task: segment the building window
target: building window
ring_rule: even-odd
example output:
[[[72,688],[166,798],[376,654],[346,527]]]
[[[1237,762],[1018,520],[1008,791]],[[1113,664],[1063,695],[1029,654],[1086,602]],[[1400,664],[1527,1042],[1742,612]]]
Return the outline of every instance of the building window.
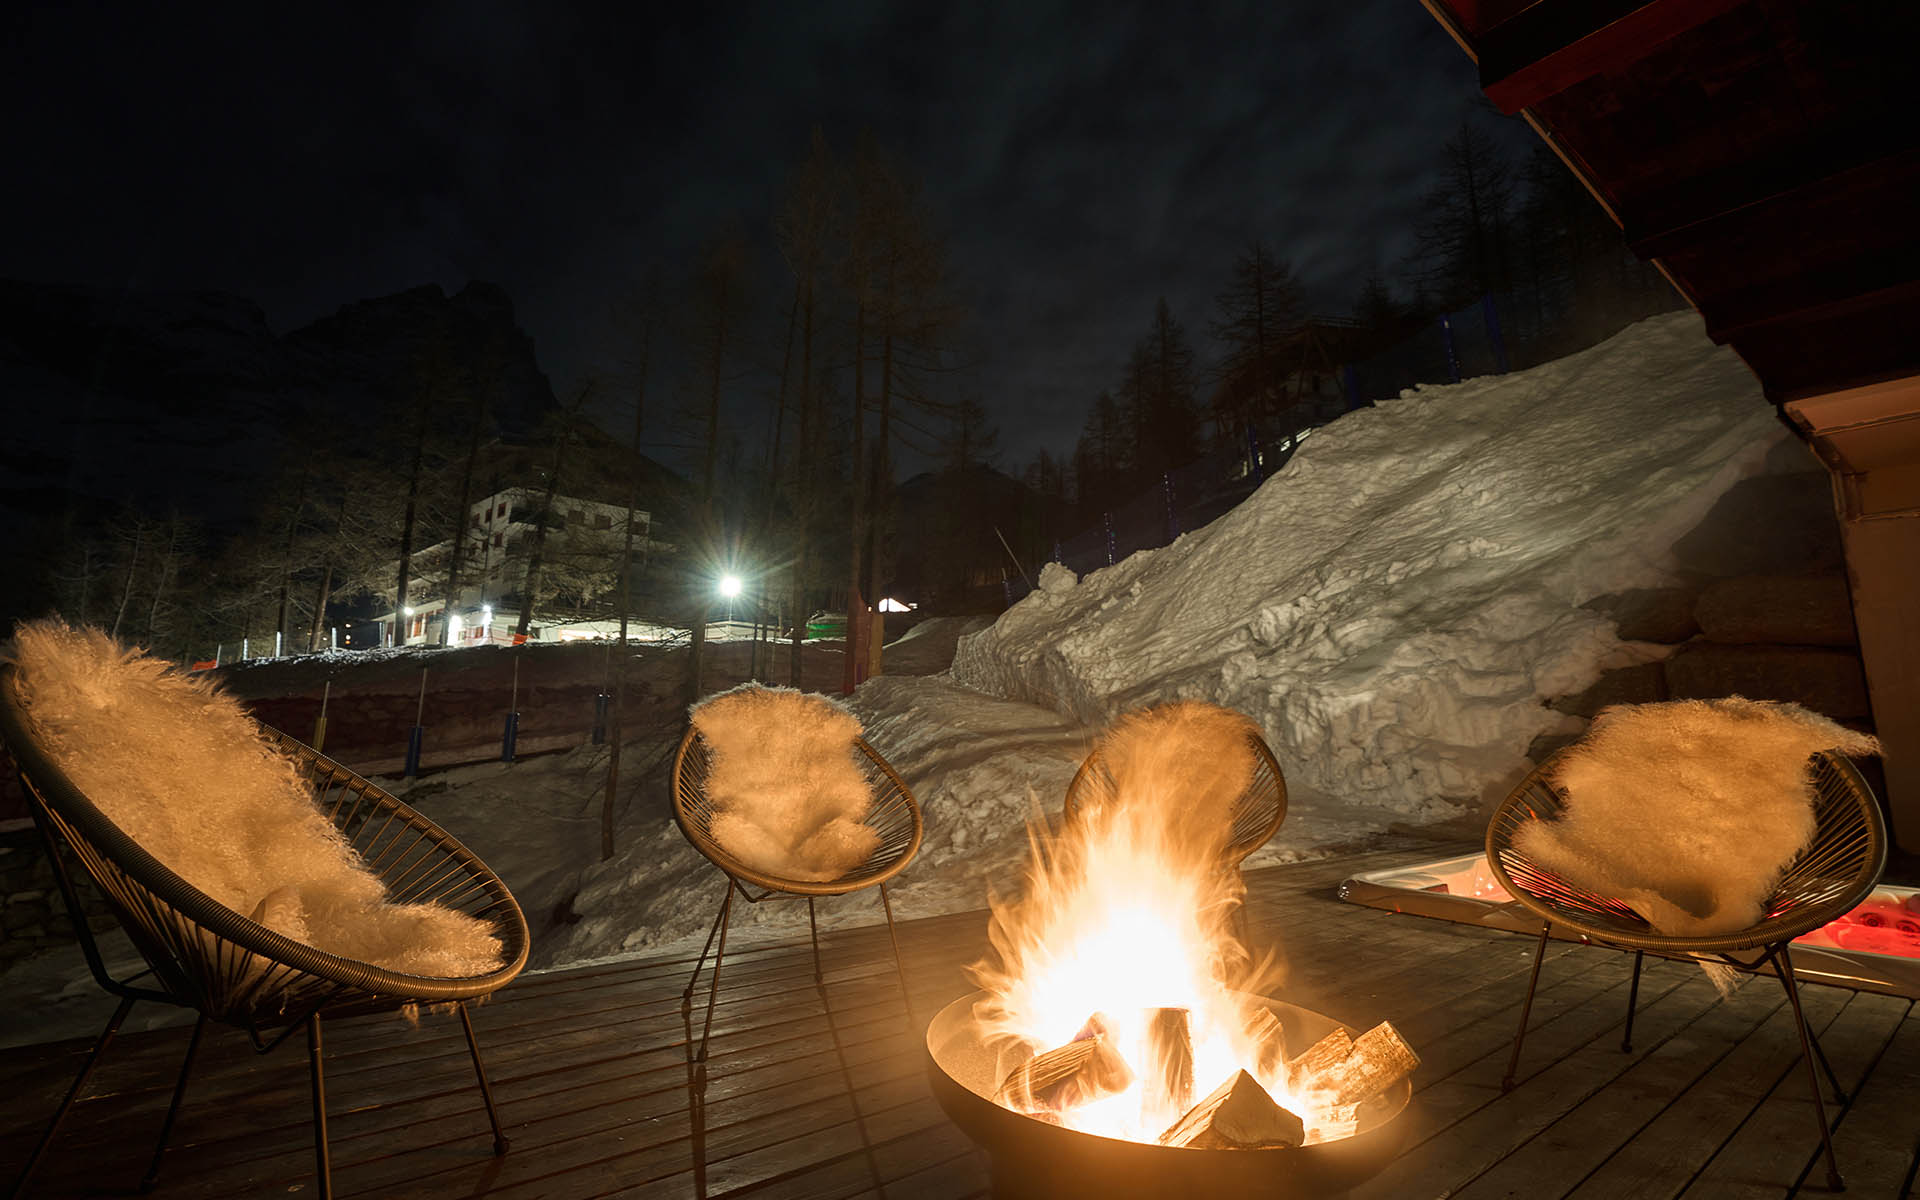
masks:
[[[595,516],[594,528],[600,530],[610,529],[612,525],[612,519],[610,515],[605,513],[600,513]]]
[[[495,532],[493,536],[493,547],[501,547],[503,544],[503,532]]]

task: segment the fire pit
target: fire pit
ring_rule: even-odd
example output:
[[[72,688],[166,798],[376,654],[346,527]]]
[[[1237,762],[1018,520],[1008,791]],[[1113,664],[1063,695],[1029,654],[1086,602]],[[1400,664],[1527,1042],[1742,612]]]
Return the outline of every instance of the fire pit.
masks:
[[[993,1158],[994,1193],[998,1198],[1096,1196],[1102,1200],[1179,1195],[1194,1189],[1230,1189],[1234,1196],[1289,1198],[1338,1194],[1378,1172],[1400,1147],[1404,1124],[1395,1120],[1408,1104],[1411,1083],[1403,1077],[1360,1106],[1351,1136],[1295,1147],[1198,1149],[1127,1140],[1078,1131],[998,1104],[1001,1056],[974,1018],[974,1008],[987,994],[977,991],[953,1001],[934,1018],[927,1031],[929,1075],[935,1097],[948,1117]],[[1276,1017],[1288,1046],[1312,1046],[1340,1027],[1328,1016],[1262,996],[1258,1001]]]
[[[1003,1197],[1139,1197],[1177,1195],[1198,1186],[1269,1198],[1339,1193],[1380,1168],[1395,1149],[1418,1055],[1386,1021],[1361,1034],[1321,1015],[1270,997],[1283,972],[1271,952],[1257,957],[1235,929],[1245,890],[1229,847],[1235,805],[1257,773],[1242,718],[1174,705],[1125,718],[1102,738],[1102,754],[1118,768],[1107,794],[1029,827],[1033,853],[1021,892],[990,896],[989,956],[970,969],[980,990],[952,1002],[930,1023],[927,1040],[932,1088],[947,1115],[993,1157],[996,1192]]]

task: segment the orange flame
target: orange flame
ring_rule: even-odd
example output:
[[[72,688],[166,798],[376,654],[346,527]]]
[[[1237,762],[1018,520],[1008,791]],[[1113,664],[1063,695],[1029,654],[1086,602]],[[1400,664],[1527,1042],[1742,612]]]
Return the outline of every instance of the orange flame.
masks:
[[[1255,965],[1230,924],[1245,892],[1237,872],[1221,862],[1228,824],[1171,781],[1135,778],[1104,802],[1092,804],[1055,829],[1038,817],[1028,827],[1033,853],[1024,894],[1011,901],[993,898],[989,936],[995,955],[971,968],[974,979],[988,994],[973,1013],[989,1039],[1001,1042],[1002,1077],[1024,1057],[1070,1042],[1094,1013],[1104,1014],[1118,1049],[1136,1071],[1146,1062],[1147,1009],[1188,1008],[1193,1032],[1195,1100],[1246,1068],[1282,1105],[1306,1115],[1285,1084],[1283,1060],[1260,1070],[1261,1048],[1249,1033],[1259,1005],[1252,994],[1278,981],[1271,960]],[[1177,1111],[1146,1111],[1139,1080],[1125,1091],[1058,1115],[1065,1125],[1091,1133],[1151,1142],[1183,1114]]]

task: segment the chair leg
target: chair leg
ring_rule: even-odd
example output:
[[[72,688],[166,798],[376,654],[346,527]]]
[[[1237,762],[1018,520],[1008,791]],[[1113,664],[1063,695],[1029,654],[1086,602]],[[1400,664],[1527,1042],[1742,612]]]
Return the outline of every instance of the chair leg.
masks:
[[[717,912],[700,955],[696,962],[696,968],[683,994],[682,1003],[682,1011],[685,1015],[691,1011],[692,997],[697,985],[698,978],[719,927],[724,908],[724,902],[721,911]],[[733,883],[732,878],[728,876],[726,885],[728,898],[732,893]]]
[[[701,1064],[698,1071],[700,1085],[704,1087],[704,1065],[707,1060],[712,1021],[717,999],[718,985],[730,921],[730,915],[733,893],[730,881],[729,890],[723,903],[718,933],[718,945],[710,978],[708,999],[696,1061]]]
[[[890,902],[886,890],[886,886],[883,882],[878,888],[886,916],[890,941],[892,946],[897,975],[902,989],[903,1001],[908,1017],[910,1034],[917,1031],[912,1005],[912,998],[900,953]]]
[[[123,997],[98,1038],[81,1069],[16,1181],[10,1195],[23,1196],[33,1175],[58,1133],[70,1109],[87,1082],[103,1054],[123,1023],[134,1002],[131,997]]]
[[[808,895],[807,904],[815,970],[814,979],[817,987],[824,988],[824,976],[820,955],[814,897]]]
[[[1811,1037],[1803,1012],[1787,945],[1783,943],[1773,953],[1782,985],[1785,989],[1793,1010],[1818,1124],[1820,1137],[1828,1168],[1828,1185],[1831,1190],[1840,1191],[1845,1187],[1838,1165],[1825,1112],[1825,1105],[1814,1064]]]
[[[321,1020],[319,1013],[314,1011],[308,1018],[308,1032],[316,1175],[320,1200],[332,1200],[329,1148],[327,1134]]]
[[[510,1142],[503,1132],[498,1118],[495,1104],[470,1017],[468,1006],[463,1000],[457,1006],[465,1036],[475,1068],[483,1100],[494,1136],[494,1152],[496,1156],[505,1154],[510,1146]]]
[[[1623,1053],[1632,1053],[1632,1030],[1637,1007],[1637,996],[1641,973],[1644,951],[1636,948],[1627,1009],[1626,1018],[1621,1048]]]
[[[1501,1089],[1503,1093],[1510,1091],[1515,1085],[1519,1057],[1530,1017],[1531,1007],[1552,923],[1543,923],[1536,949],[1536,953],[1507,1070],[1501,1081]]]
[[[139,1189],[144,1192],[151,1191],[157,1184],[162,1162],[186,1089],[190,1072],[207,1022],[206,1014],[202,1012],[199,1016],[190,1039],[170,1105],[162,1125],[156,1147],[148,1169]]]

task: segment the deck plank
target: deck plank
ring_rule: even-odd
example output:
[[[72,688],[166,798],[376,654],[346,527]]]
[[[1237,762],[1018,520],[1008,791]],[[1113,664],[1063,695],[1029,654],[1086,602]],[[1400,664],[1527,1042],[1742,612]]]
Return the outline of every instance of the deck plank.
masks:
[[[1806,1068],[1800,1056],[1796,1037],[1790,1069],[1754,1114],[1726,1144],[1683,1195],[1689,1200],[1752,1200],[1787,1195],[1812,1166],[1809,1184],[1824,1187],[1826,1177],[1821,1146]],[[1865,992],[1854,994],[1835,1020],[1819,1033],[1820,1042],[1845,1092],[1856,1092],[1911,1008],[1910,1000]],[[1823,1071],[1819,1079],[1830,1123],[1839,1115]]]
[[[912,994],[902,997],[883,924],[823,931],[821,987],[804,925],[730,941],[714,1013],[705,1096],[692,1091],[692,1050],[704,1012],[705,976],[690,1017],[680,1007],[696,956],[683,951],[526,977],[472,1013],[513,1150],[495,1159],[458,1023],[429,1014],[415,1027],[392,1015],[328,1023],[329,1117],[336,1186],[341,1197],[739,1197],[757,1200],[844,1200],[881,1194],[956,1200],[987,1195],[990,1163],[939,1111],[925,1081],[923,1029],[936,1010],[972,989],[965,968],[987,952],[988,913],[978,911],[900,923],[900,947]],[[1778,991],[1756,982],[1723,1001],[1684,963],[1648,961],[1633,1055],[1618,1048],[1630,957],[1560,942],[1549,944],[1516,1091],[1498,1092],[1534,951],[1533,938],[1342,903],[1336,887],[1351,875],[1458,854],[1462,847],[1411,842],[1388,850],[1248,871],[1247,920],[1255,953],[1271,953],[1282,972],[1274,991],[1357,1027],[1391,1019],[1422,1056],[1404,1155],[1358,1196],[1586,1196],[1755,1194],[1715,1164],[1759,1151],[1804,1089]],[[307,1078],[298,1044],[261,1059],[229,1032],[208,1036],[158,1194],[162,1199],[298,1193],[312,1187]],[[1807,987],[1807,1009],[1860,1089],[1837,1131],[1843,1155],[1859,1159],[1860,1194],[1895,1194],[1909,1181],[1919,1123],[1907,1099],[1920,1079],[1920,1018],[1902,1003]],[[54,1199],[130,1189],[164,1110],[187,1033],[179,1028],[124,1035],[70,1119],[33,1192]],[[87,1047],[79,1041],[0,1052],[0,1179],[15,1172]],[[1779,1124],[1778,1168],[1790,1176],[1806,1164],[1810,1130]]]
[[[1783,1004],[1762,1024],[1592,1173],[1568,1195],[1584,1200],[1607,1200],[1618,1196],[1672,1197],[1680,1195],[1723,1145],[1735,1135],[1765,1098],[1797,1068],[1798,1042],[1791,1011]],[[1810,1027],[1823,1034],[1853,994],[1837,989],[1811,986],[1802,991],[1802,1002]],[[1744,986],[1765,983],[1757,979]]]
[[[1779,989],[1746,986],[1724,1000],[1706,1005],[1698,1018],[1668,1037],[1606,1087],[1571,1107],[1532,1138],[1455,1193],[1458,1200],[1478,1200],[1563,1195],[1573,1189],[1703,1075],[1786,1003]]]
[[[1920,1095],[1920,1007],[1910,1008],[1886,1048],[1842,1116],[1833,1138],[1841,1170],[1851,1193],[1874,1196],[1902,1195],[1913,1178],[1920,1141],[1913,1118],[1916,1095]],[[1816,1168],[1812,1181],[1822,1182],[1825,1175]]]

